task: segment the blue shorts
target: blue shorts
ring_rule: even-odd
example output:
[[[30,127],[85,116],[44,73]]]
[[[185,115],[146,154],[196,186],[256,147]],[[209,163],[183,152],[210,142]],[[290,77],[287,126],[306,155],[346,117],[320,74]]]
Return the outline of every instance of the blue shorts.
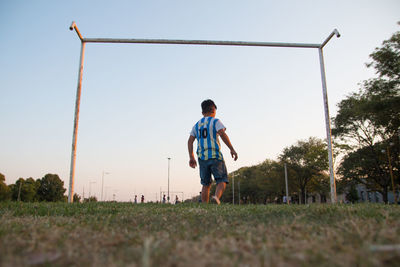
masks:
[[[212,174],[217,184],[221,182],[229,183],[227,171],[225,163],[223,160],[214,159],[204,160],[198,159],[200,172],[201,183],[203,186],[207,186],[211,184],[212,180],[211,179],[211,174]]]

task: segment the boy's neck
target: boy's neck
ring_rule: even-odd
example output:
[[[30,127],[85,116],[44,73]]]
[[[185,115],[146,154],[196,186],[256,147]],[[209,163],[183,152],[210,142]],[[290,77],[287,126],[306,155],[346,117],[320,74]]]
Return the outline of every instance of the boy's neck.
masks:
[[[205,117],[213,117],[214,118],[216,114],[214,113],[207,113],[202,115]]]

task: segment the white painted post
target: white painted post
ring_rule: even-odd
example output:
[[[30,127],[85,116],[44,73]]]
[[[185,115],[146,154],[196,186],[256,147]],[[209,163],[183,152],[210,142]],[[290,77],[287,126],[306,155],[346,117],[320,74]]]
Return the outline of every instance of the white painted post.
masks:
[[[337,203],[336,189],[335,176],[333,166],[333,154],[332,147],[331,130],[331,126],[329,113],[328,100],[325,73],[323,54],[322,48],[318,48],[320,60],[321,75],[323,92],[323,97],[325,116],[326,131],[328,148],[329,169],[330,177],[330,189],[331,203]]]
[[[68,202],[71,203],[73,202],[74,184],[75,169],[76,157],[76,150],[77,138],[79,118],[80,102],[82,84],[83,66],[84,62],[85,42],[81,43],[80,66],[79,65],[78,83],[76,96],[75,113],[74,126],[71,157],[70,178],[69,189]]]

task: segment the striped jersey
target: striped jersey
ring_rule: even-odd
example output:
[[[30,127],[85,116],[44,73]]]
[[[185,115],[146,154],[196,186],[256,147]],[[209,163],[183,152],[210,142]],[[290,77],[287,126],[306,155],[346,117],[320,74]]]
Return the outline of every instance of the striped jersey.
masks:
[[[223,158],[217,132],[222,129],[225,129],[225,127],[219,119],[211,117],[204,117],[198,121],[194,126],[191,131],[190,135],[196,137],[198,145],[197,148],[197,154],[199,159],[203,160],[214,159],[218,159],[223,160]]]

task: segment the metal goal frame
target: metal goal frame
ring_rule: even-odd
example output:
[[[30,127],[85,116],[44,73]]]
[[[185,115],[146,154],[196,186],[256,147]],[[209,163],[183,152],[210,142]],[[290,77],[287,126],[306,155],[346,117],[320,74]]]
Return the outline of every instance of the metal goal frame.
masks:
[[[237,41],[194,40],[159,39],[129,39],[107,38],[83,38],[75,22],[72,23],[69,29],[72,31],[75,30],[81,42],[80,60],[78,76],[78,81],[76,97],[74,124],[71,158],[70,177],[68,200],[69,203],[73,203],[74,183],[76,156],[76,150],[78,127],[79,120],[80,100],[82,85],[83,68],[85,48],[86,43],[123,43],[146,44],[164,44],[187,45],[202,45],[225,46],[245,46],[268,47],[304,48],[311,48],[318,49],[322,84],[324,109],[329,161],[330,185],[330,191],[331,203],[337,203],[335,176],[333,165],[333,156],[331,130],[331,123],[329,113],[325,68],[323,53],[323,48],[331,39],[335,34],[339,39],[340,35],[337,29],[334,29],[330,35],[320,44],[312,43],[295,43],[273,42],[259,42]]]

